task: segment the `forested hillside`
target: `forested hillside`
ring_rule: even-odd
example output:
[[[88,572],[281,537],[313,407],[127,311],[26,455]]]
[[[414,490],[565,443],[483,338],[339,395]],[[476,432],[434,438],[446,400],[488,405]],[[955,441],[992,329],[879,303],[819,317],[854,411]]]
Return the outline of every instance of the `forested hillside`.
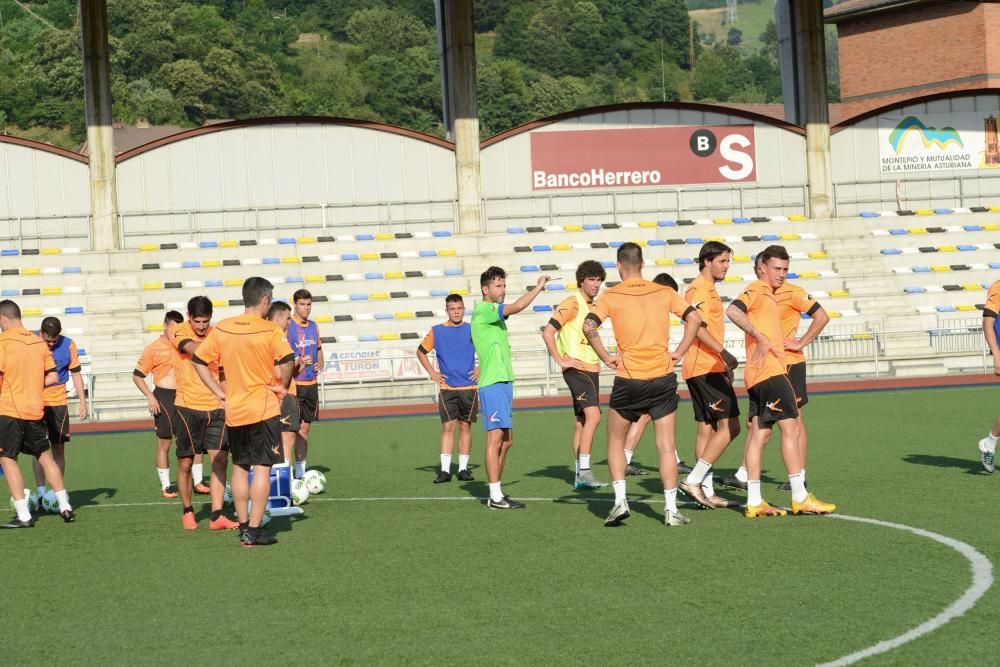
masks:
[[[433,1],[425,0],[108,0],[113,74],[114,116],[127,125],[144,118],[153,124],[200,125],[207,120],[275,115],[327,115],[382,121],[441,136],[441,94]],[[691,22],[685,0],[476,0],[479,104],[483,137],[532,119],[581,107],[631,101],[778,101],[781,96],[773,24],[753,37],[753,47],[711,38]],[[81,60],[75,0],[0,1],[0,129],[73,148],[85,138]],[[770,6],[769,1],[740,3]]]

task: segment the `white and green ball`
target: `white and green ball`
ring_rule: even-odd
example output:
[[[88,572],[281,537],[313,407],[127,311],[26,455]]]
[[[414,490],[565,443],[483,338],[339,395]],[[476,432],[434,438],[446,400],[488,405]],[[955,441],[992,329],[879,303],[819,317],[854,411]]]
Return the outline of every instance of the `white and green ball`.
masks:
[[[307,503],[310,494],[310,490],[305,480],[300,478],[293,481],[291,485],[291,498],[294,505],[298,506]]]
[[[41,498],[41,506],[43,510],[49,513],[55,514],[59,513],[59,503],[56,494],[53,490],[49,489]]]
[[[302,479],[304,480],[309,491],[310,495],[314,495],[324,493],[326,486],[326,479],[324,474],[318,470],[312,469],[306,472]]]
[[[233,497],[231,485],[228,481],[225,486],[224,499],[224,505],[233,505]]]

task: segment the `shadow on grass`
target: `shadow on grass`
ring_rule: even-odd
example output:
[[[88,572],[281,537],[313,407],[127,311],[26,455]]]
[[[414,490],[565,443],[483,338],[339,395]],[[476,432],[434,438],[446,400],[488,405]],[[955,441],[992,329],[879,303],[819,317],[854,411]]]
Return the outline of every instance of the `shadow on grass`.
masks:
[[[574,471],[563,465],[552,465],[532,472],[528,472],[526,476],[533,477],[544,477],[554,479],[572,485],[574,482]]]
[[[907,463],[942,468],[953,468],[964,470],[966,474],[977,475],[990,475],[982,467],[979,461],[970,459],[928,454],[906,454],[902,460]]]
[[[117,493],[117,489],[108,487],[100,487],[89,489],[70,489],[70,501],[74,507],[79,507],[90,506],[99,504],[98,500],[109,500],[115,497]]]

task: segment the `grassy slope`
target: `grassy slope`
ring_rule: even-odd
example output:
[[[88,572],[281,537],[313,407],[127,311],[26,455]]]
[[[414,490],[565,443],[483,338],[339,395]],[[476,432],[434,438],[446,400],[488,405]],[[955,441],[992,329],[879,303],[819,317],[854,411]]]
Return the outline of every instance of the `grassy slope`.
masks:
[[[621,530],[602,529],[610,490],[583,494],[572,491],[567,470],[566,411],[520,412],[505,487],[514,497],[558,499],[532,502],[520,513],[489,512],[474,500],[353,502],[346,498],[403,497],[463,498],[485,495],[484,470],[475,468],[477,482],[432,486],[438,425],[434,416],[319,424],[309,463],[328,472],[329,492],[310,501],[302,521],[275,520],[282,543],[272,549],[240,550],[234,534],[209,533],[204,519],[194,535],[180,531],[178,504],[157,499],[150,434],[78,437],[71,445],[69,477],[81,518],[74,526],[46,516],[35,530],[0,534],[0,548],[16,566],[5,579],[3,597],[9,625],[3,651],[9,664],[50,661],[174,664],[197,656],[216,663],[235,663],[248,653],[267,662],[453,664],[486,657],[495,664],[579,664],[581,654],[600,662],[640,664],[692,660],[700,663],[805,664],[831,659],[901,633],[938,613],[970,584],[967,563],[952,550],[911,534],[815,517],[751,522],[730,511],[689,511],[693,524],[680,530],[663,528],[660,487],[654,476],[630,484],[630,497],[648,499]],[[967,541],[995,560],[1000,554],[994,486],[998,481],[978,472],[973,445],[991,421],[992,388],[814,397],[808,409],[812,435],[811,487],[850,514],[908,523]],[[992,591],[969,615],[871,664],[986,663],[995,656],[981,634],[1000,616],[1000,593]],[[768,449],[764,496],[785,504],[788,496],[773,487],[782,477],[776,441]],[[681,404],[678,437],[688,461],[693,431],[689,404]],[[656,460],[649,433],[636,458],[648,464]],[[482,434],[476,428],[473,462],[481,461]],[[731,469],[740,456],[734,447],[721,464]],[[38,641],[39,606],[43,611],[46,642]],[[605,446],[602,427],[596,453]]]
[[[774,20],[774,12],[773,3],[768,2],[754,3],[741,3],[738,6],[736,23],[732,25],[723,25],[726,15],[726,7],[712,9],[696,10],[688,12],[691,18],[699,23],[699,31],[705,33],[715,33],[717,43],[725,44],[730,28],[735,27],[743,31],[743,40],[739,46],[743,50],[750,52],[756,52],[762,45],[759,39],[769,20]]]

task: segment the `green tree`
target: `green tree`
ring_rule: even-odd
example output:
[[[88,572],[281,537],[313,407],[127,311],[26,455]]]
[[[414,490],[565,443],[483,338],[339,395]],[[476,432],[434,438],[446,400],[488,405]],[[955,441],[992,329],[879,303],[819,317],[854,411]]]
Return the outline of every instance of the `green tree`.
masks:
[[[407,12],[385,8],[362,9],[353,14],[347,24],[347,31],[350,41],[359,46],[366,55],[399,55],[412,47],[429,46],[435,43],[430,32],[417,18]]]
[[[729,29],[726,42],[728,46],[738,46],[743,40],[743,34],[741,29],[733,27]]]

